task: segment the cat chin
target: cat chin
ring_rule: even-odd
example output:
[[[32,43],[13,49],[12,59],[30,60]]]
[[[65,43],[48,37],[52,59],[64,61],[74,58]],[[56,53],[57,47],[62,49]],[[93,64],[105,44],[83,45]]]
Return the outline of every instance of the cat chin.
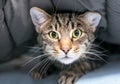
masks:
[[[76,59],[68,58],[65,58],[58,60],[60,63],[67,65],[72,64],[75,60]]]

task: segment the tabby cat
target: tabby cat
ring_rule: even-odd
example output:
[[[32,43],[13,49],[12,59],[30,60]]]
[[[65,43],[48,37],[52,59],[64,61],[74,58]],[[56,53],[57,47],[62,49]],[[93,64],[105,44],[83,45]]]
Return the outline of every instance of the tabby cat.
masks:
[[[101,16],[99,13],[93,12],[87,12],[83,14],[65,13],[60,13],[51,15],[47,13],[43,10],[39,8],[35,7],[33,7],[32,9],[31,7],[30,13],[33,23],[35,26],[36,31],[38,34],[38,42],[41,46],[41,43],[43,48],[44,54],[39,56],[43,57],[42,56],[46,57],[37,64],[31,72],[32,76],[36,78],[42,78],[47,75],[45,74],[53,67],[49,67],[46,65],[53,65],[61,70],[61,71],[58,77],[58,83],[61,84],[74,84],[77,79],[89,71],[90,71],[100,66],[102,62],[100,61],[102,60],[89,60],[89,58],[96,58],[97,56],[92,52],[92,48],[91,48],[93,44],[92,44],[95,39],[94,34],[95,30],[99,23],[101,18]],[[44,64],[40,67],[41,62],[45,61],[44,62]]]

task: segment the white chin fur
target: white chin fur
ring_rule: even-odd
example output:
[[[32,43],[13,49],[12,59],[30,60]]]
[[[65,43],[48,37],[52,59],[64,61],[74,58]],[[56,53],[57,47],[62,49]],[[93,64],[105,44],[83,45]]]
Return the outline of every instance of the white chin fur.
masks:
[[[59,62],[67,65],[73,63],[75,60],[71,58],[64,58],[57,61],[59,61]]]

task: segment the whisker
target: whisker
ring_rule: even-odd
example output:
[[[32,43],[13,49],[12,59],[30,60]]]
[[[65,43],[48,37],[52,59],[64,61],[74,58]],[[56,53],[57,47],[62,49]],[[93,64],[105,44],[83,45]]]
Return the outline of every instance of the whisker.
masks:
[[[92,50],[92,48],[97,48],[102,50],[102,52],[108,52],[108,50],[104,49],[104,48],[97,44],[90,44]]]
[[[99,51],[94,49],[92,49],[88,52],[93,52],[93,53],[101,55],[99,56],[104,56],[108,57],[108,55],[104,54],[104,52],[103,51]]]
[[[98,55],[98,54],[90,52],[86,52],[83,54],[87,54],[96,55],[94,56]]]
[[[108,63],[106,60],[99,56],[97,56],[99,55],[91,52],[85,52],[85,54],[89,54],[93,55],[97,57],[106,63]]]
[[[35,47],[25,46],[26,48],[35,49],[43,49],[45,47]]]
[[[30,69],[29,73],[33,71],[33,70],[39,66],[41,65],[39,64],[46,62],[47,59],[48,61],[48,58],[45,58],[45,59],[36,64],[32,69]]]
[[[44,47],[36,47],[24,46],[30,49],[29,50],[28,52],[33,52],[34,54],[38,53],[42,53],[40,52],[44,50]]]
[[[90,49],[90,52],[94,52],[101,53],[103,52],[93,49]]]
[[[91,57],[85,57],[86,59],[95,60],[101,60],[99,59],[93,58]]]
[[[24,66],[37,59],[38,58],[42,57],[45,56],[44,57],[48,55],[49,54],[44,54],[42,55],[38,55],[40,56],[35,57],[32,59],[26,62],[23,66]]]
[[[53,62],[52,60],[52,63],[49,59],[49,61],[42,72],[41,71],[41,76],[46,73],[49,67]]]
[[[28,51],[35,53],[41,53],[39,52],[43,51],[43,49],[32,49]]]
[[[96,55],[96,57],[100,58],[102,60],[106,63],[108,64],[108,62],[106,60],[101,57]]]
[[[44,65],[40,67],[42,67],[40,71],[41,71],[45,68],[45,66],[51,61],[48,59],[44,62],[46,63],[41,65]],[[42,72],[40,72],[40,73],[41,73]]]

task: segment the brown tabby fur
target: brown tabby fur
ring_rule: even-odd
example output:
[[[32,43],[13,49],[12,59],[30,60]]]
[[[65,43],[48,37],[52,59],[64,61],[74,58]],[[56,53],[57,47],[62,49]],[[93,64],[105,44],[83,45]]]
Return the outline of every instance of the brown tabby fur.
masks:
[[[53,64],[56,67],[63,70],[59,73],[58,82],[60,84],[74,84],[75,81],[80,77],[89,71],[90,71],[100,66],[102,62],[101,60],[89,60],[88,61],[87,56],[91,56],[87,54],[82,54],[79,59],[78,59],[72,63],[67,65],[65,65],[59,62],[54,59],[57,55],[58,51],[65,46],[69,46],[74,52],[75,53],[79,51],[79,47],[81,43],[82,45],[83,43],[84,47],[88,47],[84,50],[88,51],[90,50],[92,42],[93,42],[95,38],[94,37],[94,30],[92,29],[90,24],[83,18],[84,14],[82,15],[73,14],[69,13],[66,13],[62,14],[55,14],[51,16],[47,14],[46,14],[49,18],[44,22],[41,24],[36,26],[38,34],[38,42],[40,45],[42,44],[44,48],[43,47],[44,53],[48,53],[48,50],[53,50],[55,51],[51,54],[49,54],[47,58],[53,61],[54,61],[51,65]],[[46,76],[47,70],[48,72],[50,68],[51,70],[51,67],[46,66],[50,63],[47,61],[48,63],[43,64],[42,67],[39,67],[39,66],[33,70],[32,69],[31,75],[35,78],[41,78]],[[48,32],[53,30],[59,32],[61,34],[61,38],[56,41],[57,40],[51,40],[48,35]],[[71,30],[77,29],[77,28],[81,30],[82,32],[82,34],[77,40],[69,37]],[[44,73],[41,72],[41,69],[43,69]],[[51,47],[47,48],[49,47],[47,46],[52,46],[52,49]],[[60,68],[63,66],[64,66],[64,68]],[[48,68],[43,68],[43,67],[47,67]],[[42,11],[39,9],[38,9],[38,10]],[[96,56],[93,57],[96,58]],[[45,69],[46,71],[44,71]]]

